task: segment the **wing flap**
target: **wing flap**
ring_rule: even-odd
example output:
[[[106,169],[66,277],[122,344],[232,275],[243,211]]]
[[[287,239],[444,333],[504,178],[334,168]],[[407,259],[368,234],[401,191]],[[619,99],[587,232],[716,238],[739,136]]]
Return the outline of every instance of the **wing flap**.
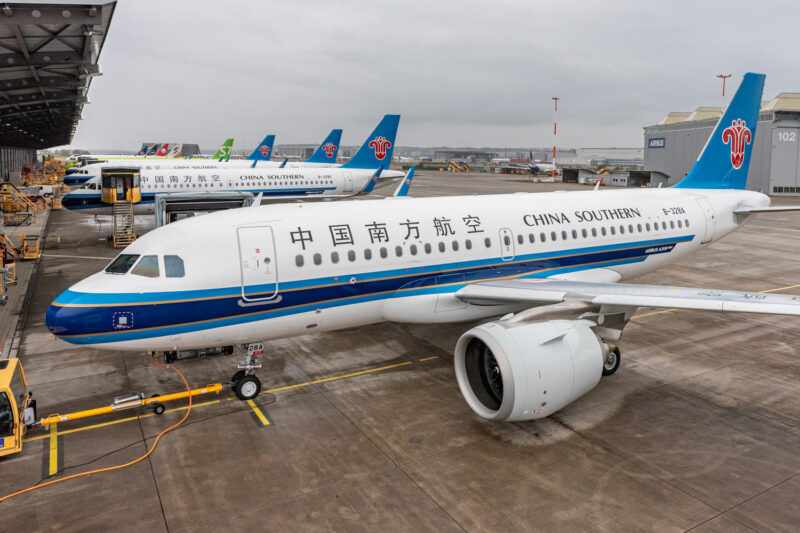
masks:
[[[553,280],[502,280],[466,285],[455,294],[458,298],[468,303],[481,304],[492,302],[514,302],[536,304],[550,304],[564,302],[582,302],[600,306],[672,308],[681,309],[790,315],[800,316],[800,295],[766,294],[766,293],[652,285],[605,283]]]

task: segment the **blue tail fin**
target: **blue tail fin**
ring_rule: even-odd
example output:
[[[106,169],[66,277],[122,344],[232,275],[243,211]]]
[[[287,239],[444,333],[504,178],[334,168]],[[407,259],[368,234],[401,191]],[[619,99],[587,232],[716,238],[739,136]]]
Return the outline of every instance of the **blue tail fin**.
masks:
[[[271,159],[273,146],[274,145],[275,135],[271,134],[267,134],[260,144],[254,149],[247,159],[255,161],[268,161]]]
[[[365,169],[388,168],[391,163],[400,116],[398,115],[385,115],[375,129],[356,153],[348,162],[342,165],[342,168],[360,168]]]
[[[755,140],[757,126],[765,78],[764,74],[746,73],[737,91],[717,124],[696,162],[687,176],[674,186],[680,188],[731,189],[746,189],[748,171]]]
[[[306,162],[313,163],[336,163],[341,138],[342,130],[340,129],[333,129],[326,138]]]
[[[409,190],[413,179],[415,174],[415,166],[411,166],[408,170],[405,176],[395,191],[393,196],[398,197],[403,197],[408,196]]]

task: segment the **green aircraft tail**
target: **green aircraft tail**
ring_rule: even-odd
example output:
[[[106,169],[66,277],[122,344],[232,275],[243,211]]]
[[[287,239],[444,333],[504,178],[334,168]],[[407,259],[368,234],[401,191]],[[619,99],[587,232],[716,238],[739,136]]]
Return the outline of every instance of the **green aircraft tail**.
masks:
[[[221,146],[213,155],[213,159],[220,161],[228,161],[230,158],[232,147],[234,142],[234,138],[227,138]]]

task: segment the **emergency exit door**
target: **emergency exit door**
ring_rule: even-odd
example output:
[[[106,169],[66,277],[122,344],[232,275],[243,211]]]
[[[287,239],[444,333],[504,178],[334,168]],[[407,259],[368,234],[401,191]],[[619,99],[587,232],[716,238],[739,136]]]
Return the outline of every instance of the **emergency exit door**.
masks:
[[[278,278],[275,241],[273,231],[270,226],[258,226],[256,227],[241,227],[237,229],[237,233],[240,259],[242,298],[246,301],[258,301],[271,299],[276,296],[278,288]]]
[[[501,253],[501,259],[504,261],[512,261],[515,257],[515,248],[513,232],[507,228],[503,228],[499,230],[499,237]]]

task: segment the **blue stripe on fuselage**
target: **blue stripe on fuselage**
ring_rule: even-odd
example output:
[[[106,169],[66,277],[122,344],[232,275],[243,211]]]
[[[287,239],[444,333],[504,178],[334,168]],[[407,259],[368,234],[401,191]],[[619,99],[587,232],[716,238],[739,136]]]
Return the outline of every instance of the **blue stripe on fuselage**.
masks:
[[[99,338],[111,337],[115,340],[161,336],[177,327],[190,331],[214,328],[223,325],[303,312],[313,309],[366,301],[455,290],[468,283],[501,277],[547,277],[563,271],[572,271],[642,261],[650,253],[666,253],[674,243],[692,241],[692,236],[592,247],[567,251],[524,255],[512,262],[504,262],[499,258],[457,262],[448,264],[296,281],[281,284],[280,297],[259,306],[258,310],[240,305],[241,287],[145,294],[98,294],[64,291],[48,310],[48,324],[53,332],[74,342],[110,342]],[[114,313],[130,313],[134,323],[124,331],[113,331]],[[274,285],[247,288],[249,296],[259,291],[274,292]],[[181,317],[181,325],[175,325],[175,316]]]

